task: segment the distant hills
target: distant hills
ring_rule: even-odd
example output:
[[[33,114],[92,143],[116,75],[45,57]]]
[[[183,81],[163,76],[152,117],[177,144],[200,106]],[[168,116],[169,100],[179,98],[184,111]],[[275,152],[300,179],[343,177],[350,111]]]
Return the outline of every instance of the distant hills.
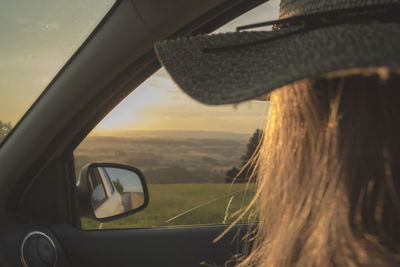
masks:
[[[246,151],[246,145],[251,134],[247,134],[227,132],[195,131],[97,131],[84,139],[74,152],[75,163],[77,174],[81,167],[90,162],[105,162],[126,164],[139,168],[145,175],[149,183],[191,183],[224,182],[226,171],[234,166],[238,166],[241,162],[241,157]]]
[[[158,131],[136,130],[96,130],[91,133],[90,136],[112,136],[119,137],[138,138],[177,139],[187,139],[191,138],[198,139],[221,139],[244,140],[248,140],[252,133],[252,129],[250,129],[248,133],[223,132],[221,131]]]

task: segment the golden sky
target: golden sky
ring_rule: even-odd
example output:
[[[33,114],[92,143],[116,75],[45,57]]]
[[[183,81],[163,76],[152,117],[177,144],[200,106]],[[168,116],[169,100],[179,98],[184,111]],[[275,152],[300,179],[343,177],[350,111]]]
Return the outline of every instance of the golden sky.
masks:
[[[84,40],[97,23],[108,10],[113,1],[109,0],[97,0],[95,5],[89,0],[56,1],[52,0],[31,1],[27,0],[2,0],[0,7],[0,68],[0,120],[9,121],[14,125],[39,95],[57,72]],[[124,100],[97,126],[96,130],[118,130],[122,129],[133,130],[188,130],[195,131],[199,130],[216,131],[251,132],[256,128],[263,126],[267,107],[266,102],[254,101],[242,104],[235,108],[231,105],[212,107],[199,104],[180,91],[171,80],[165,70],[161,69],[135,90]],[[247,13],[217,30],[217,32],[234,31],[236,26],[269,20],[277,18],[279,0],[273,0]]]
[[[65,63],[79,47],[113,4],[115,0],[4,0],[0,0],[0,120],[10,122],[15,125]]]
[[[210,131],[251,132],[258,127],[263,127],[267,108],[267,102],[263,101],[251,101],[240,104],[236,107],[232,105],[212,106],[207,106],[197,102],[182,92],[173,82],[163,68],[150,78],[137,88],[124,100],[95,128],[98,130],[114,130],[118,129],[141,130],[174,130],[197,131],[205,130]]]
[[[119,129],[134,130],[172,130],[195,131],[221,131],[243,133],[251,133],[255,129],[264,127],[269,103],[261,101],[251,101],[243,103],[237,106],[230,105],[216,106],[206,106],[195,101],[181,91],[174,83],[164,69],[161,69],[153,75],[137,88],[108,115],[95,129],[94,134],[101,132],[103,130],[115,130]],[[278,17],[278,11],[279,1],[275,0],[266,3],[234,20],[220,28],[216,32],[226,32],[235,31],[237,26],[275,19]]]

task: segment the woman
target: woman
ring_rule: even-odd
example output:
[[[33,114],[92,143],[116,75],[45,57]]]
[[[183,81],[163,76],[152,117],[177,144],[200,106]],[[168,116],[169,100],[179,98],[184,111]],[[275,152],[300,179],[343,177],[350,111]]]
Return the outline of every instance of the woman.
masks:
[[[257,234],[250,254],[238,266],[400,266],[400,54],[400,1],[343,0],[281,0],[280,21],[265,24],[274,24],[274,30],[269,32],[242,32],[194,37],[173,41],[165,41],[155,46],[161,61],[176,82],[186,93],[206,104],[236,103],[268,93],[271,102],[263,145],[257,158],[258,188],[254,201],[260,220]]]

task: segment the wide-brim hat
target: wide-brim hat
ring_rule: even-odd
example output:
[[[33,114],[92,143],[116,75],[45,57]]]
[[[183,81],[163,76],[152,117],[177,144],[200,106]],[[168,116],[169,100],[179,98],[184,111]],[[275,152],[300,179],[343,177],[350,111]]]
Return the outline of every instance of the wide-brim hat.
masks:
[[[206,104],[225,104],[236,103],[261,96],[283,86],[305,78],[316,78],[328,73],[347,69],[384,67],[396,69],[400,69],[400,0],[282,0],[280,7],[280,20],[270,23],[274,25],[274,31],[242,31],[230,33],[194,36],[173,40],[167,40],[155,44],[155,50],[162,64],[175,82],[182,90],[195,99]]]

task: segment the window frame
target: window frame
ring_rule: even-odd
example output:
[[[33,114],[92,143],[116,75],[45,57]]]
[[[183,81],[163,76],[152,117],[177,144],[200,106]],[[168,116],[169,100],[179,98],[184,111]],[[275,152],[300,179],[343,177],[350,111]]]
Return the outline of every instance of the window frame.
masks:
[[[109,84],[101,93],[97,95],[91,105],[99,105],[99,103],[107,103],[85,120],[85,124],[72,138],[65,150],[68,153],[74,158],[73,152],[84,139],[91,131],[105,116],[137,87],[161,67],[156,55],[152,48],[150,50],[130,65],[125,71],[121,73],[121,77],[117,77],[114,83]],[[211,32],[250,10],[268,1],[266,0],[250,0],[244,1],[240,0],[236,0],[235,3],[227,1],[206,13],[185,26],[178,31],[169,36],[169,38],[177,38],[183,36],[203,34]],[[80,113],[84,114],[92,108],[88,107]],[[76,123],[82,123],[82,119],[76,117]],[[79,210],[76,210],[76,218],[80,219]],[[74,177],[70,177],[76,181],[76,177],[74,172]],[[131,73],[135,73],[132,77]]]

